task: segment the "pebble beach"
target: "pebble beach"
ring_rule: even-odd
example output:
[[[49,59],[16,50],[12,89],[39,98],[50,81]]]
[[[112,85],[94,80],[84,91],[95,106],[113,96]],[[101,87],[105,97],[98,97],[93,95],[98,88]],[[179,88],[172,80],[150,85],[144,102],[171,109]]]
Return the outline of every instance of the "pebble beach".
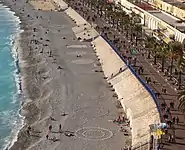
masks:
[[[57,11],[58,7],[55,2],[47,0],[46,1],[14,0],[3,0],[3,4],[11,8],[21,20],[21,27],[24,31],[18,40],[20,46],[18,48],[19,63],[21,76],[22,92],[22,104],[21,115],[25,117],[24,126],[20,131],[18,135],[17,140],[9,150],[95,150],[105,150],[120,149],[131,144],[131,138],[118,131],[120,127],[112,122],[120,113],[117,109],[115,105],[116,100],[113,96],[113,92],[110,90],[109,85],[104,78],[103,73],[95,71],[102,69],[90,43],[81,41],[75,36],[74,31],[76,25],[67,14],[63,10]],[[48,130],[48,126],[52,126],[52,131]],[[28,135],[28,126],[32,127],[31,128]]]

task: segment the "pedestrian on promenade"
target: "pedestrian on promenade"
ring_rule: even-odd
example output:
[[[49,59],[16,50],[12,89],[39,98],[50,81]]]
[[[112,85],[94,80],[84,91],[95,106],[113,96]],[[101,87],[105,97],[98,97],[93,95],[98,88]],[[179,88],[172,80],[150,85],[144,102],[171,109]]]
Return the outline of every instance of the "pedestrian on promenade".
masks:
[[[171,141],[171,134],[169,134],[168,139],[169,144]]]
[[[142,75],[144,73],[144,69],[143,66],[140,66],[141,70]]]
[[[161,91],[166,94],[166,90],[165,86],[162,86],[162,87]]]
[[[175,123],[176,118],[174,117],[172,119],[174,125]]]
[[[135,68],[137,62],[137,58],[136,57],[132,60],[134,60],[134,64],[133,64]]]
[[[155,94],[157,98],[159,98],[160,94],[161,93],[157,92]],[[163,109],[163,108],[162,107],[162,109]]]
[[[164,119],[168,119],[168,115],[166,114],[164,114],[163,117]]]
[[[166,109],[166,113],[170,113],[170,107],[167,107]]]
[[[150,77],[146,77],[146,83],[149,84],[151,83],[151,78]]]
[[[174,144],[175,140],[175,137],[172,133],[171,138],[171,140]]]
[[[179,117],[176,117],[176,123],[179,124]]]
[[[158,144],[157,149],[158,150],[160,150],[160,144]]]
[[[129,64],[129,59],[127,59],[127,67]]]
[[[170,102],[170,106],[173,110],[174,108],[174,102]]]
[[[172,124],[172,121],[168,120],[167,122],[167,126],[168,124],[170,128]]]
[[[139,66],[138,73],[140,76],[141,74],[141,70]]]

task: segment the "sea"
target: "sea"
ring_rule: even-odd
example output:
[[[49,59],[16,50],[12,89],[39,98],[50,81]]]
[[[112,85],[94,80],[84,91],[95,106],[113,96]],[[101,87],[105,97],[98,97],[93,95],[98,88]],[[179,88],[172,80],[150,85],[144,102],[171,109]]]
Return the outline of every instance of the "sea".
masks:
[[[18,43],[19,36],[22,31],[20,29],[20,22],[19,18],[14,15],[14,12],[10,11],[10,9],[0,4],[0,150],[4,150],[12,146],[12,144],[16,141],[18,132],[23,125],[23,120],[24,118],[19,114],[21,103],[21,95],[19,63],[18,55],[17,51],[19,50]]]

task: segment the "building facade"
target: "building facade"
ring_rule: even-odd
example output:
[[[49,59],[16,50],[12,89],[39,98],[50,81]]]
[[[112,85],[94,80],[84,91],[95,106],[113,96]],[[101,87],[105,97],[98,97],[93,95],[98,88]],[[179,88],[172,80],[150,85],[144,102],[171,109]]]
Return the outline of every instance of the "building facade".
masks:
[[[158,14],[162,12],[156,9],[152,9],[148,7],[142,7],[138,5],[132,3],[126,0],[115,0],[115,3],[121,5],[127,13],[130,13],[131,11],[137,14],[141,17],[141,24],[145,27],[153,31],[153,35],[157,37],[161,40],[162,40],[167,43],[174,40],[178,41],[182,43],[185,41],[185,34],[181,32],[171,25],[164,21],[158,17],[153,14]]]
[[[185,20],[185,6],[183,7],[181,6],[185,5],[185,4],[177,1],[171,0],[161,1],[163,0],[153,0],[149,2],[151,3],[151,4],[159,9],[163,10],[163,11],[167,12],[172,15],[180,19]]]

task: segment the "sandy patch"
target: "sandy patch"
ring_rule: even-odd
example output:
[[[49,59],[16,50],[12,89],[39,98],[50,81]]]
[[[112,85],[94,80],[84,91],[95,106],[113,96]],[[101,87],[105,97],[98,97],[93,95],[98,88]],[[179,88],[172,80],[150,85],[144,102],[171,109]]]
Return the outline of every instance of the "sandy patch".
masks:
[[[32,1],[28,2],[36,9],[39,10],[39,9],[44,11],[55,10],[55,6],[53,4],[50,0],[46,0],[44,1]]]
[[[73,52],[67,52],[68,55],[77,55],[75,56],[80,55],[85,55],[86,53],[87,52],[80,51],[77,51]]]
[[[94,62],[93,60],[89,59],[82,59],[78,60],[73,60],[72,63],[79,64],[90,64]]]

